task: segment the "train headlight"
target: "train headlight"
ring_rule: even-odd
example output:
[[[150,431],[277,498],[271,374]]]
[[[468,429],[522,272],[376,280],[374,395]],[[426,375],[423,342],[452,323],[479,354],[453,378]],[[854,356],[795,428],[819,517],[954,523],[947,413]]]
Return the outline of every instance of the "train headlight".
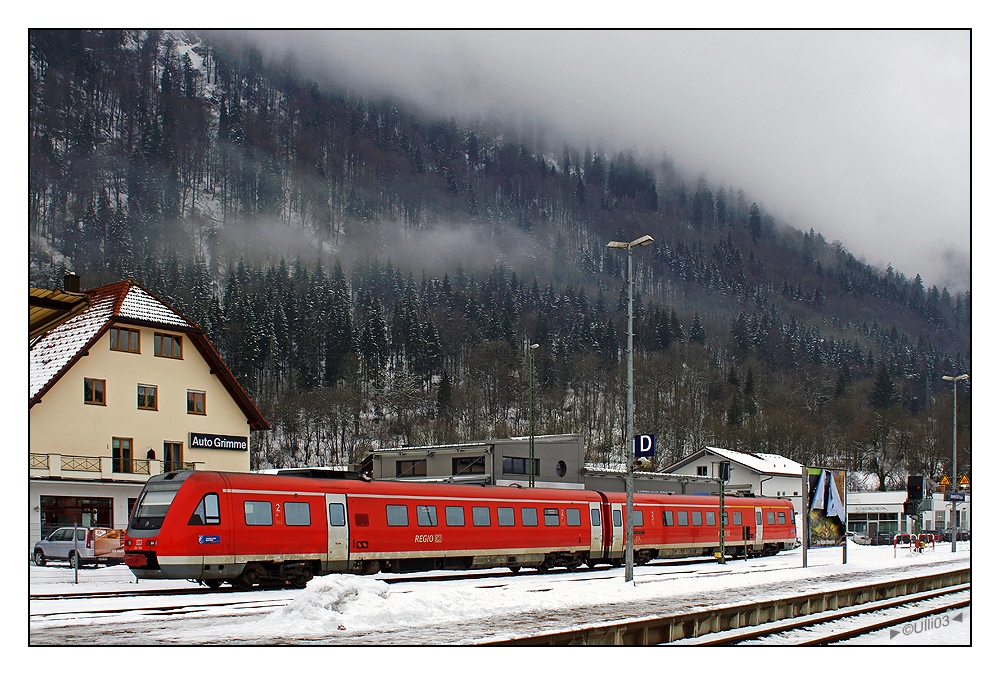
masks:
[[[131,547],[133,545],[133,541],[130,539],[126,539],[125,544],[125,546]]]
[[[157,540],[153,539],[155,540],[147,540],[147,546],[150,547],[156,547],[157,543]]]

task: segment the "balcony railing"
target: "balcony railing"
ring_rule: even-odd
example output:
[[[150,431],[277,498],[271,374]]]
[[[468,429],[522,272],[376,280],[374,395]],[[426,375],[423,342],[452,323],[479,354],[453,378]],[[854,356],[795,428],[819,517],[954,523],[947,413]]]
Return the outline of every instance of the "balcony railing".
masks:
[[[101,472],[101,462],[99,457],[75,456],[71,456],[63,455],[61,459],[61,467],[63,471]]]
[[[164,461],[153,459],[128,459],[99,456],[64,455],[57,453],[44,454],[40,453],[29,453],[29,471],[33,476],[48,477],[56,477],[71,474],[77,477],[98,478],[107,480],[144,481],[150,476],[174,471],[189,470],[200,470],[205,462],[184,462]],[[88,476],[80,476],[80,474],[91,474]]]

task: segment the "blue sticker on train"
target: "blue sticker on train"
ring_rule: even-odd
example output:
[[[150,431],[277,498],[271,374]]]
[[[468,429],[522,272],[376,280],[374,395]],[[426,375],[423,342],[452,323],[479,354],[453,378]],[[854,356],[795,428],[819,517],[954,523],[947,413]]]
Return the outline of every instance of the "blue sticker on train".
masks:
[[[217,535],[200,535],[198,539],[200,544],[217,544],[221,542],[221,537]]]

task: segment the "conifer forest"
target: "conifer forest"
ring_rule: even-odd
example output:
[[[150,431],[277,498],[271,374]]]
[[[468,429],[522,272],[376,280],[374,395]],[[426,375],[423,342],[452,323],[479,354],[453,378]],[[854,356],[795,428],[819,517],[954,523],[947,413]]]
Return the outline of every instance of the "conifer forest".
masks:
[[[291,62],[270,62],[250,46],[182,31],[34,30],[29,33],[29,281],[33,286],[59,287],[67,270],[78,273],[85,289],[131,277],[201,326],[273,427],[252,435],[252,467],[331,466],[360,461],[374,448],[439,444],[528,435],[531,376],[536,434],[582,433],[589,463],[615,465],[622,460],[626,429],[627,255],[606,245],[650,234],[655,244],[633,251],[635,432],[657,434],[655,471],[704,446],[777,454],[808,464],[846,468],[869,477],[873,489],[900,489],[909,473],[936,478],[951,471],[953,385],[940,378],[971,371],[971,293],[925,286],[917,270],[874,269],[822,234],[779,221],[738,186],[709,184],[697,167],[603,147],[545,146],[533,131],[499,121],[466,122],[428,116],[398,100],[369,98],[310,82]],[[958,472],[971,474],[971,384],[958,386]]]

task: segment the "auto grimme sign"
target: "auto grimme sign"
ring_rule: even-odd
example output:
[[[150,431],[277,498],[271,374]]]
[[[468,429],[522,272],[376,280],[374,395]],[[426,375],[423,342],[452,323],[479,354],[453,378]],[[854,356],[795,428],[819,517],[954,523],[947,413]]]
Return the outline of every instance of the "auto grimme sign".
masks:
[[[248,437],[215,434],[197,433],[192,432],[190,435],[189,447],[194,448],[219,449],[246,451],[248,450]]]

